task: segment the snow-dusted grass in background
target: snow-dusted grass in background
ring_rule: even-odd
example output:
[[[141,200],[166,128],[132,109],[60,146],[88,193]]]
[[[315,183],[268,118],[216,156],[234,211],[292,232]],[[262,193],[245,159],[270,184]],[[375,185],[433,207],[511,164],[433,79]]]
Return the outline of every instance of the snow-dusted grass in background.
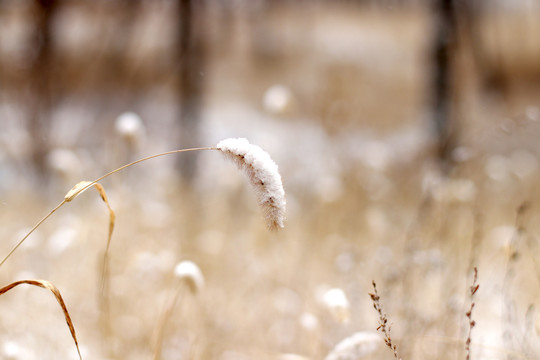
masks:
[[[193,293],[197,293],[203,289],[205,281],[202,273],[200,269],[194,262],[187,260],[182,261],[175,266],[174,273],[175,277],[181,281],[185,281],[188,285],[190,289]]]
[[[118,134],[128,139],[134,139],[139,138],[143,135],[144,131],[144,125],[142,120],[140,116],[133,112],[124,112],[116,119],[115,124],[115,129]]]
[[[371,332],[358,332],[343,340],[335,346],[325,359],[326,360],[355,360],[360,359],[370,354],[376,350],[382,342],[382,338],[377,333]]]
[[[328,309],[335,320],[340,323],[345,323],[349,321],[350,315],[350,304],[348,299],[345,293],[342,289],[338,288],[332,288],[325,292],[322,298],[322,302]]]

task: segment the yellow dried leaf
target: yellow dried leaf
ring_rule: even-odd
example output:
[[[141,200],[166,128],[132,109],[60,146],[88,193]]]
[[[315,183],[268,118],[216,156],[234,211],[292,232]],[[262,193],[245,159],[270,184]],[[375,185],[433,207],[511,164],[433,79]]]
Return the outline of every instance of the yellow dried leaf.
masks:
[[[98,192],[101,198],[108,208],[109,214],[109,226],[106,247],[103,258],[101,280],[100,304],[103,316],[107,320],[109,316],[109,250],[115,224],[115,220],[116,216],[108,200],[104,187],[96,181],[81,181],[72,188],[66,195],[63,202],[69,202],[71,201],[80,194],[85,191],[93,185]]]
[[[109,211],[109,229],[107,245],[107,250],[108,250],[112,236],[113,230],[114,230],[115,220],[115,213],[111,207],[106,194],[104,188],[101,184],[95,182],[94,186],[99,193],[102,199],[105,203]]]
[[[84,191],[89,188],[92,183],[91,181],[82,181],[78,183],[65,195],[64,199],[67,203],[71,201],[77,196]]]

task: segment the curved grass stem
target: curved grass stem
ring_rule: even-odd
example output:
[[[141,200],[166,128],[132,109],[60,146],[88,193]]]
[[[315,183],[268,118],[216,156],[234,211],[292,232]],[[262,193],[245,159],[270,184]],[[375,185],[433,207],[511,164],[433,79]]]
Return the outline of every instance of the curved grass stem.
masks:
[[[62,206],[67,202],[65,199],[59,204],[44,217],[19,241],[13,248],[4,258],[0,263],[1,267],[5,262],[17,249],[37,228],[55,212]]]
[[[90,182],[89,182],[77,192],[74,196],[70,198],[66,198],[60,203],[44,217],[21,239],[3,259],[0,263],[0,268],[7,260],[37,228],[62,206],[90,187],[93,186],[103,179],[133,165],[155,158],[167,155],[186,152],[208,150],[220,150],[215,147],[201,147],[199,148],[193,148],[174,150],[161,153],[145,157],[122,166],[105,174]]]

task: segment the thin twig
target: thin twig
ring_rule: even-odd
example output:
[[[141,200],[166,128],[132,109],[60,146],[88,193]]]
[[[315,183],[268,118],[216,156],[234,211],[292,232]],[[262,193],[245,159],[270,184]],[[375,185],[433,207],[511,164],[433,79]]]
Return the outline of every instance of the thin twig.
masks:
[[[380,298],[378,294],[375,281],[372,281],[374,292],[369,294],[373,302],[373,306],[379,315],[379,325],[377,329],[379,331],[384,335],[384,339],[386,346],[392,350],[394,358],[397,360],[401,360],[398,353],[397,349],[397,345],[393,344],[390,334],[391,328],[391,324],[388,324],[388,320],[386,315],[383,311],[380,302]]]
[[[67,202],[65,199],[52,210],[43,218],[25,235],[14,247],[4,258],[0,263],[0,268],[4,263],[17,249],[37,228],[55,212],[62,206]]]
[[[478,272],[476,267],[474,267],[474,272],[473,283],[470,288],[470,294],[471,302],[469,310],[465,313],[468,320],[469,326],[468,336],[465,343],[466,355],[466,360],[470,360],[470,351],[471,339],[472,329],[475,327],[476,323],[472,318],[472,313],[475,306],[474,297],[479,288],[479,284],[477,284]]]

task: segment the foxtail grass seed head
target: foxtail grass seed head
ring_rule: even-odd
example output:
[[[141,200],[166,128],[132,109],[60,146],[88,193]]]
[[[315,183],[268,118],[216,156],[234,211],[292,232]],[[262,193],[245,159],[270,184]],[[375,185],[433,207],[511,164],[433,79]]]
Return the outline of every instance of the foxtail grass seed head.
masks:
[[[190,261],[182,261],[175,266],[174,273],[176,278],[180,280],[185,282],[189,287],[191,291],[195,294],[201,291],[204,287],[204,283],[205,283],[203,275],[200,269],[194,262]]]
[[[283,228],[284,224],[286,200],[281,178],[278,171],[278,167],[268,154],[258,146],[251,144],[245,138],[230,138],[221,141],[217,145],[217,149],[224,153],[227,157],[233,160],[239,168],[245,172],[256,192],[259,204],[263,211],[268,227],[272,230]]]
[[[338,343],[326,357],[325,360],[356,360],[365,357],[375,351],[379,347],[382,342],[382,338],[377,333],[371,332],[358,332]]]
[[[322,299],[323,303],[328,309],[335,320],[340,323],[345,323],[349,320],[350,316],[350,307],[349,302],[346,295],[342,289],[338,288],[334,288],[325,292]]]

